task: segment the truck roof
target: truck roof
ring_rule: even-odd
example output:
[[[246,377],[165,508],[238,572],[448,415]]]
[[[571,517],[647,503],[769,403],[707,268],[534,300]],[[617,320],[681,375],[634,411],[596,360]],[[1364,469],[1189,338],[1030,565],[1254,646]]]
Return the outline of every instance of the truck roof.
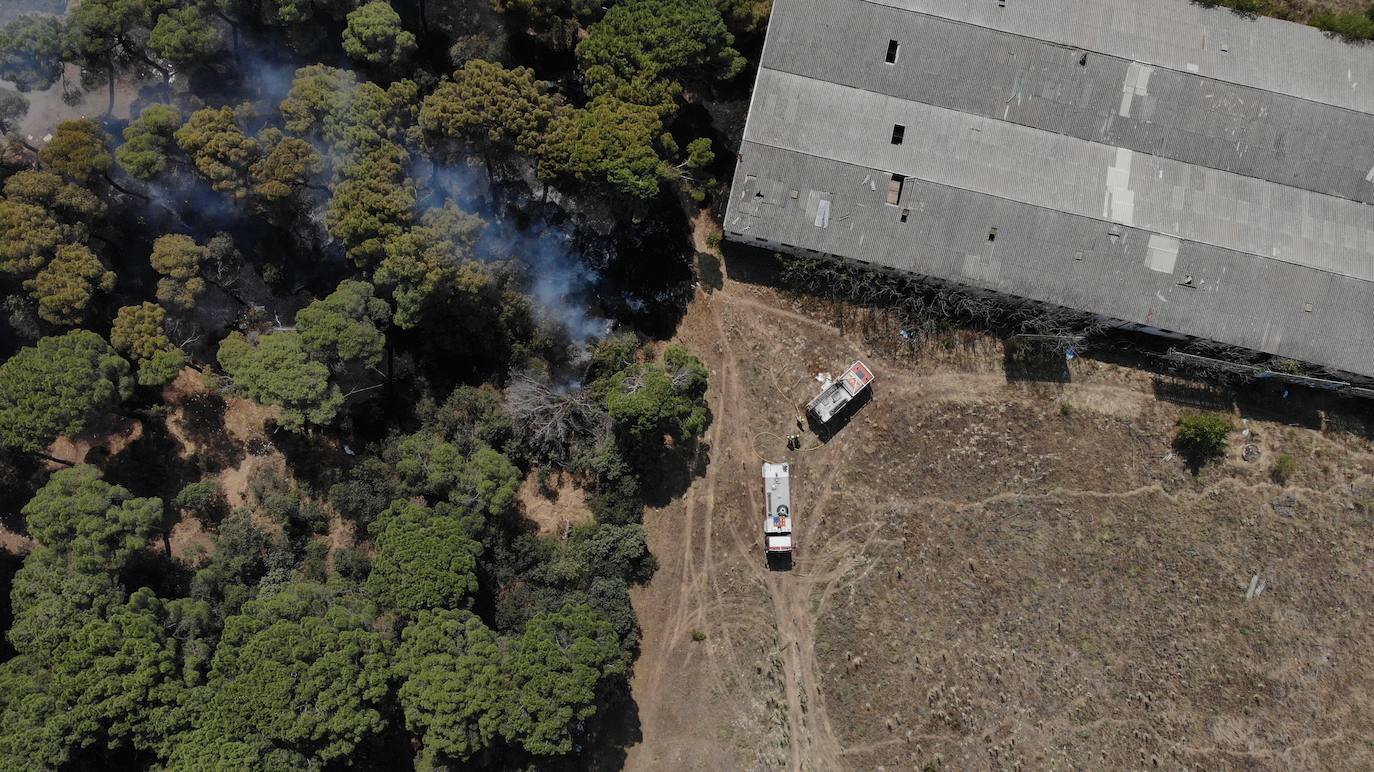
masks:
[[[790,533],[792,529],[792,516],[790,498],[790,465],[786,463],[778,464],[764,463],[763,468],[763,476],[766,499],[765,526],[765,533],[770,534]]]
[[[807,409],[822,423],[828,422],[842,407],[866,388],[874,379],[872,372],[863,362],[856,360],[838,379],[832,382],[814,399],[808,404]]]

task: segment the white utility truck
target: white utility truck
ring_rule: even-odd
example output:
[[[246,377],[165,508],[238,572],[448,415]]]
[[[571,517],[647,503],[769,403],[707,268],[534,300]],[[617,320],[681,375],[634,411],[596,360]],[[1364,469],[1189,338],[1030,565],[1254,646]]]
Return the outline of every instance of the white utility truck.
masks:
[[[855,361],[839,378],[826,384],[818,396],[807,405],[807,411],[822,425],[826,424],[847,404],[855,398],[872,383],[874,377],[870,369],[861,361]]]
[[[790,558],[793,548],[792,532],[793,528],[793,518],[790,494],[789,463],[775,464],[764,463],[762,471],[766,505],[764,528],[767,553],[771,556]]]

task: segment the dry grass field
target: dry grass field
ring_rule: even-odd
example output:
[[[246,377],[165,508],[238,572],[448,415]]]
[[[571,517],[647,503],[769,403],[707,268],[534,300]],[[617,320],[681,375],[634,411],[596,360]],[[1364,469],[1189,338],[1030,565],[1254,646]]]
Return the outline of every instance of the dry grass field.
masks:
[[[686,495],[645,517],[660,571],[635,597],[646,637],[633,684],[644,739],[629,752],[634,769],[1374,769],[1374,618],[1374,454],[1361,406],[1308,396],[1235,395],[1092,359],[1075,359],[1067,383],[1009,379],[1000,342],[963,332],[913,352],[879,317],[781,293],[748,280],[760,261],[740,257],[720,266],[707,258],[700,290],[678,335],[711,366],[712,424]],[[826,444],[807,434],[802,452],[788,452],[779,436],[794,427],[795,407],[814,393],[816,372],[838,372],[860,356],[878,375],[874,397]],[[794,463],[793,503],[798,515],[798,555],[792,571],[769,571],[761,554],[759,465],[762,458]],[[1237,427],[1228,457],[1194,475],[1170,448],[1174,423],[1200,401],[1229,411]],[[1296,464],[1285,485],[1273,480],[1273,464],[1284,453]]]

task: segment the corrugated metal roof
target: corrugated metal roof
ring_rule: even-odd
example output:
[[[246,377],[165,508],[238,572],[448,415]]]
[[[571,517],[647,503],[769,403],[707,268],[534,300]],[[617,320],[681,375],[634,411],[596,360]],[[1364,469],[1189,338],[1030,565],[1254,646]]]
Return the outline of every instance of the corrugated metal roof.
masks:
[[[1151,232],[920,179],[906,180],[899,206],[886,205],[882,171],[745,141],[724,226],[729,238],[768,246],[788,245],[951,281],[1320,364],[1358,374],[1374,375],[1374,283],[1343,278],[1339,275],[1194,242],[1180,241],[1172,274],[1150,268]],[[810,190],[826,191],[834,203],[829,227],[817,228],[798,202],[785,196],[777,203],[753,203],[759,182],[799,190],[803,201]],[[995,242],[987,239],[992,228],[998,228]]]
[[[1350,110],[1369,107],[1351,83],[1374,73],[1374,56],[1364,49],[1325,39],[1298,25],[1248,21],[1222,11],[1203,11],[1182,0],[1005,0],[1005,4],[948,0],[777,0],[726,217],[727,236],[846,257],[1374,376],[1374,209],[1364,203],[1374,194],[1374,117]],[[1232,58],[1179,59],[1188,45],[1160,39],[1186,17],[1196,33],[1226,37]],[[903,180],[899,206],[885,203],[894,172]],[[883,63],[890,38],[903,43],[896,64]],[[1313,62],[1349,62],[1338,71],[1312,69]],[[1291,79],[1279,85],[1274,60],[1281,59]],[[906,127],[901,145],[891,144],[894,123]],[[1253,72],[1230,64],[1254,60]]]
[[[1263,17],[1251,18],[1178,0],[886,0],[857,0],[949,19],[1176,70],[1367,113],[1374,114],[1374,59],[1364,47],[1333,41],[1314,28]],[[843,0],[777,0],[774,13],[809,12],[821,4],[840,4]]]
[[[1374,163],[1374,121],[1365,114],[1299,98],[1135,62],[1128,59],[939,18],[926,17],[867,2],[812,2],[801,12],[786,11],[773,16],[763,67],[1075,137],[1359,201],[1374,202],[1374,186],[1367,178]],[[898,62],[879,68],[891,38],[901,37]],[[1367,49],[1361,58],[1374,60]]]
[[[1361,203],[996,120],[786,73],[763,69],[756,84],[759,93],[743,139],[954,186],[1230,249],[1374,281],[1374,209]],[[907,127],[902,145],[890,144],[893,125]]]

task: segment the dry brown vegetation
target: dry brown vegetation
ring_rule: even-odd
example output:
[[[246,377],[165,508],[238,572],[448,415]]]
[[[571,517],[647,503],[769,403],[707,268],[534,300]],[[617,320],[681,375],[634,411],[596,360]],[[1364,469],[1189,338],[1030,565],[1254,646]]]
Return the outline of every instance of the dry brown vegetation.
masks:
[[[1374,736],[1368,674],[1373,671],[1370,586],[1374,584],[1374,454],[1360,406],[1303,396],[1237,395],[1123,366],[1079,358],[1065,384],[1009,379],[1000,343],[963,332],[912,353],[876,315],[842,333],[831,324],[838,309],[728,278],[706,258],[703,283],[679,334],[710,365],[713,421],[702,452],[710,462],[680,500],[645,517],[660,571],[634,598],[646,633],[633,684],[645,739],[630,752],[630,768],[780,769],[1367,768],[1374,766]],[[863,356],[879,375],[874,398],[827,445],[791,454],[770,433],[784,433],[818,370],[833,371]],[[793,461],[799,552],[791,572],[768,572],[759,545],[759,454]],[[1234,433],[1228,458],[1193,475],[1169,448],[1176,419],[1199,404],[1230,411],[1251,436]],[[1286,487],[1272,481],[1271,464],[1283,452],[1297,463]],[[757,261],[738,259],[724,273],[738,277],[758,270]]]

